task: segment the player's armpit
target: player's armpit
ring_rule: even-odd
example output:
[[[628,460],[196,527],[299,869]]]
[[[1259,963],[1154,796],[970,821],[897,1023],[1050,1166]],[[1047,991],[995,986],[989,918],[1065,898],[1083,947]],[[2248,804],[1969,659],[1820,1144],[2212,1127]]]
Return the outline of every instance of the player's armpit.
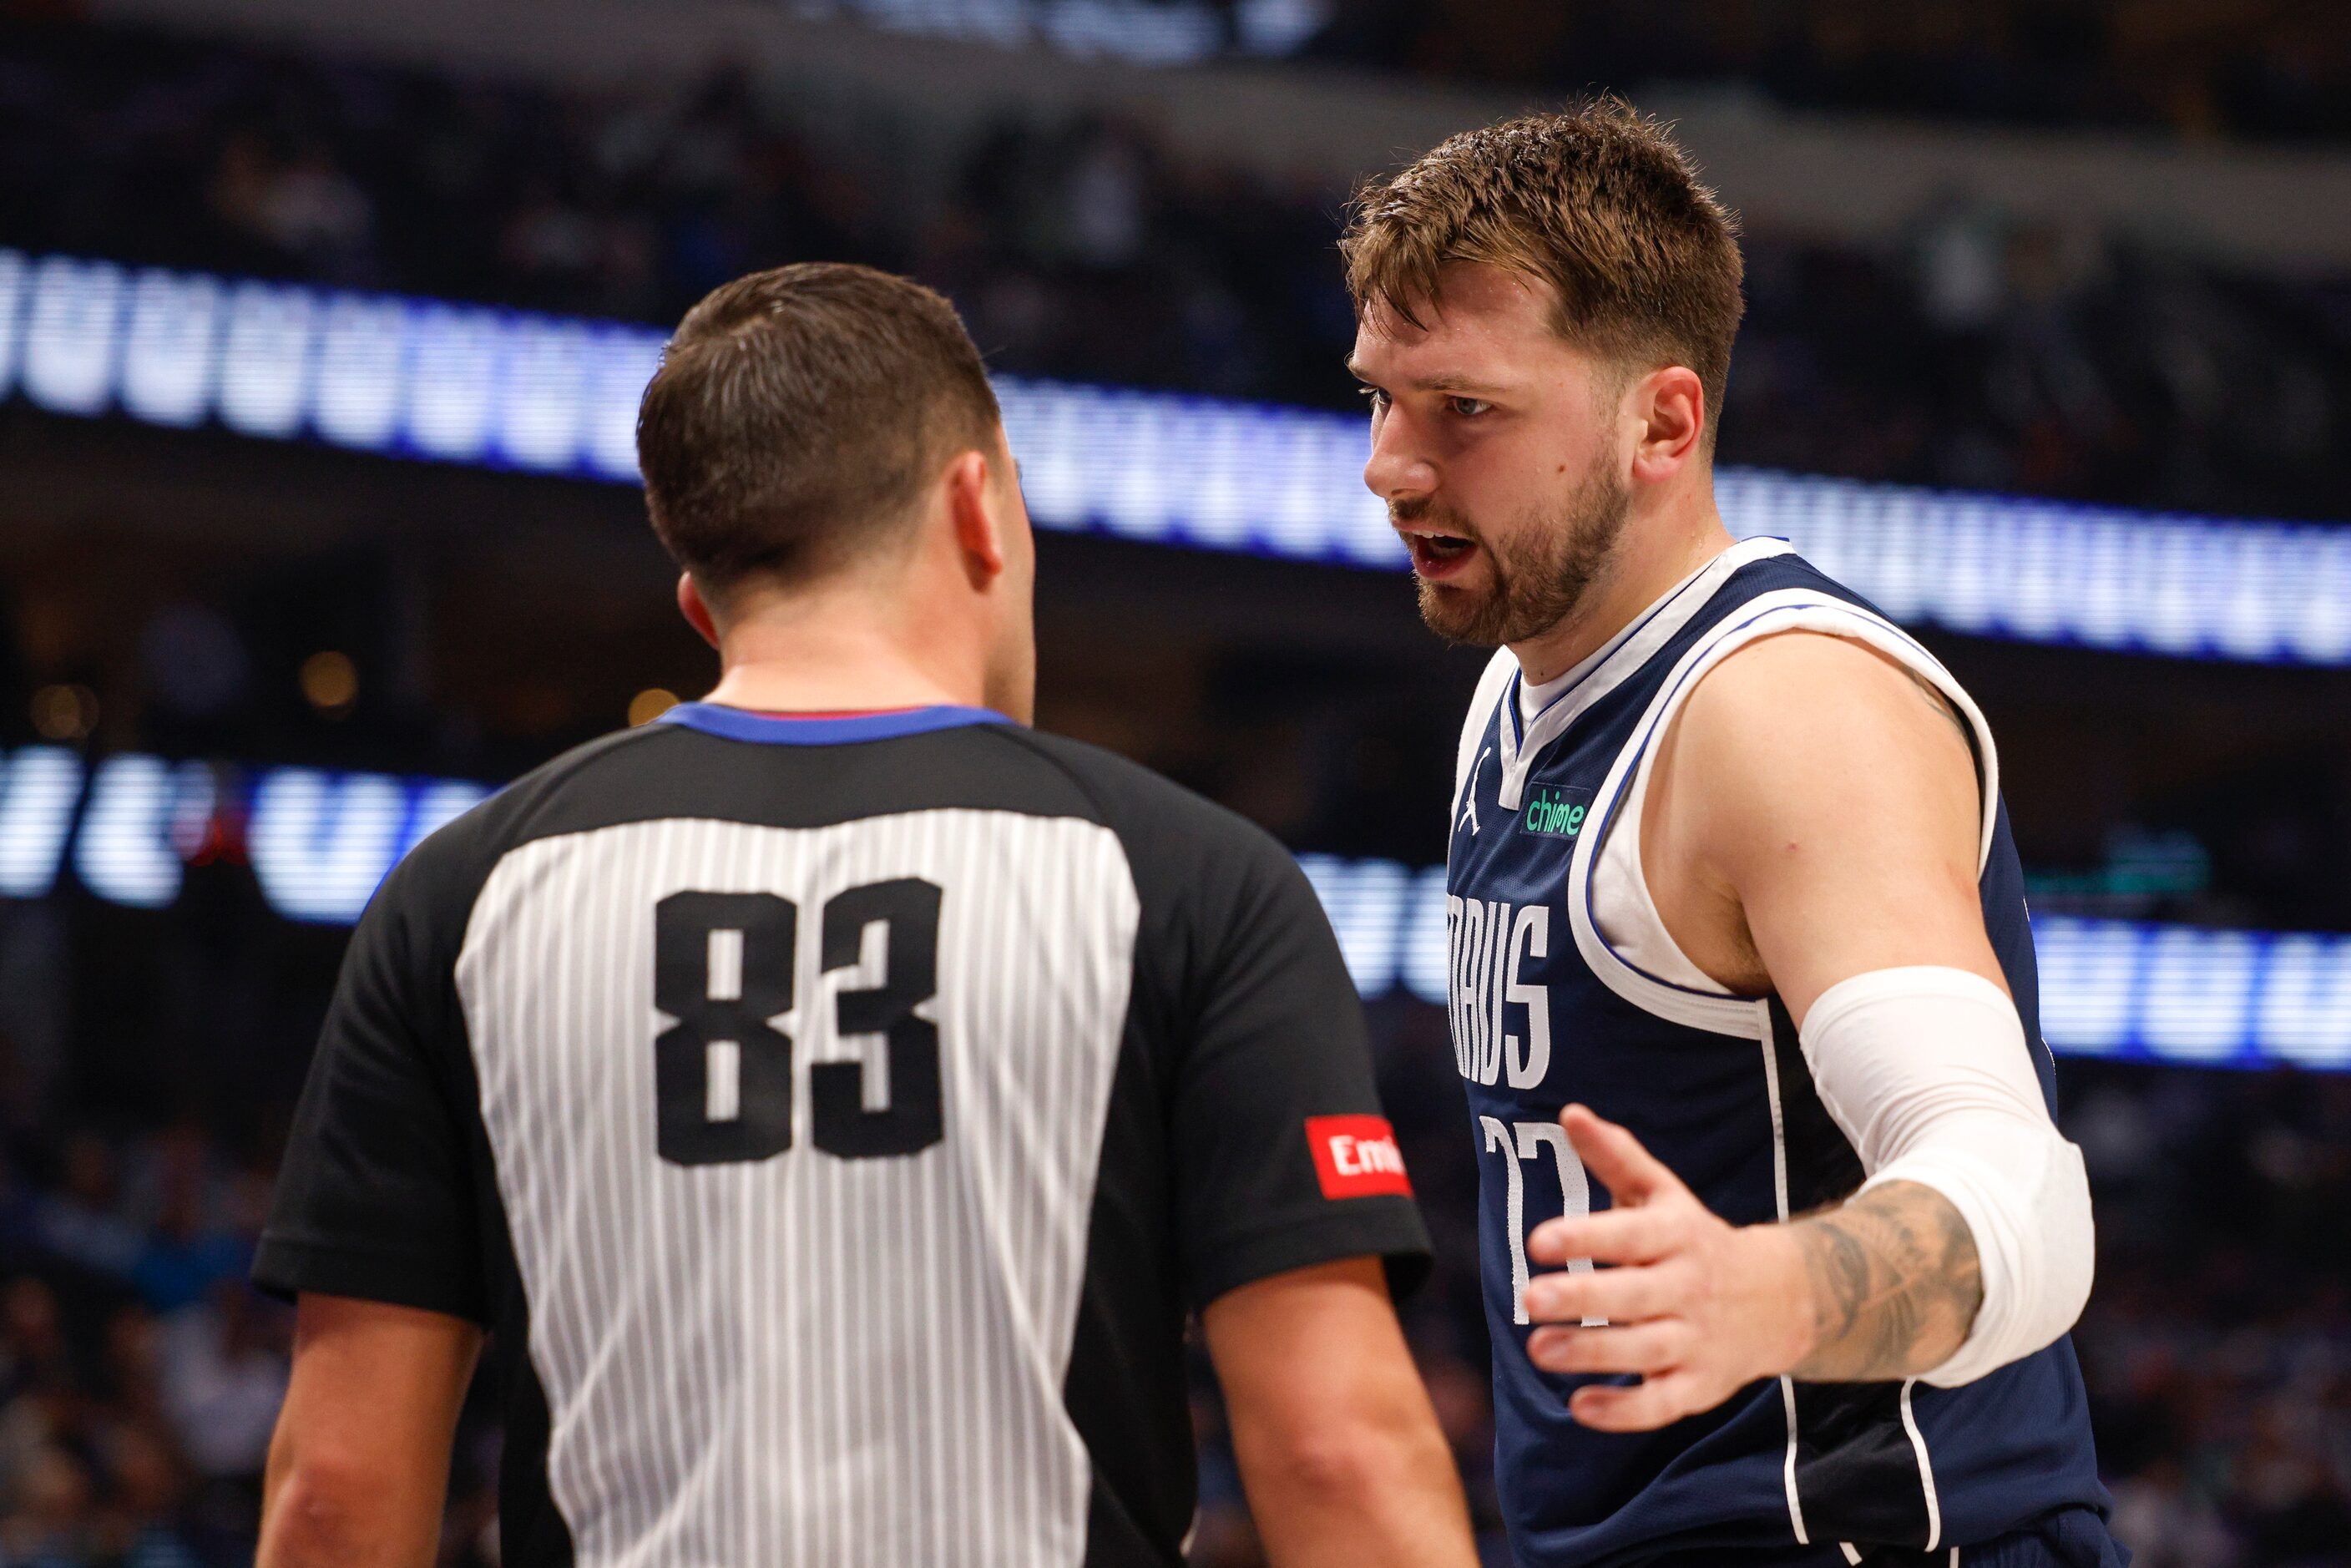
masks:
[[[1949,1360],[1966,1340],[1984,1299],[1980,1260],[1967,1222],[1948,1197],[1919,1183],[1894,1181],[1789,1226],[1811,1285],[1813,1348],[1792,1371],[1797,1379],[1842,1382],[1890,1380],[1918,1375]]]
[[[465,1320],[409,1308],[306,1292],[299,1299],[291,1379],[269,1453],[256,1568],[300,1568],[330,1563],[340,1568],[418,1568],[436,1559],[454,1428],[483,1339],[481,1329]]]
[[[1259,1531],[1274,1568],[1468,1568],[1476,1559],[1456,1468],[1393,1311],[1379,1259],[1359,1258],[1279,1274],[1227,1291],[1202,1312],[1207,1344],[1225,1394],[1237,1458]]]
[[[1974,755],[1949,705],[1909,672],[1858,642],[1824,633],[1793,632],[1766,637],[1729,655],[1695,687],[1661,748],[1644,830],[1644,867],[1667,931],[1701,968],[1744,995],[1776,990],[1799,1023],[1820,993],[1851,976],[1904,966],[1949,966],[2006,984],[1984,929],[1978,877],[1983,806]]]

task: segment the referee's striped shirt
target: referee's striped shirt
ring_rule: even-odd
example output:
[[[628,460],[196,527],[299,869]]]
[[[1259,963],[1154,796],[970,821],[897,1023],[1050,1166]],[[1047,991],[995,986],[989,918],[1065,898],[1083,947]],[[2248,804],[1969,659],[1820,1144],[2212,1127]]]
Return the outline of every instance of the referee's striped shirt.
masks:
[[[432,837],[392,872],[355,933],[294,1130],[256,1273],[262,1285],[402,1303],[472,1319],[494,1330],[507,1446],[501,1478],[502,1555],[518,1565],[1081,1565],[1177,1563],[1196,1500],[1181,1334],[1186,1312],[1264,1275],[1353,1255],[1418,1264],[1426,1241],[1377,1106],[1357,1002],[1321,908],[1288,854],[1242,821],[1111,756],[960,707],[808,719],[695,705],[557,759]]]

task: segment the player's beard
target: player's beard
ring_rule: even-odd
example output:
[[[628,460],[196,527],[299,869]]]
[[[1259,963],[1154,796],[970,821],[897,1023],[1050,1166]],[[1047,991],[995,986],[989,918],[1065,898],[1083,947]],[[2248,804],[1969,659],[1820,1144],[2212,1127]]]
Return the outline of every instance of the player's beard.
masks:
[[[1392,506],[1391,513],[1398,522],[1432,521],[1471,538],[1486,554],[1491,581],[1480,591],[1417,580],[1419,610],[1427,626],[1446,640],[1484,647],[1517,643],[1540,635],[1562,622],[1583,603],[1595,583],[1610,571],[1630,513],[1630,486],[1615,473],[1612,450],[1592,467],[1562,503],[1536,510],[1508,531],[1507,544],[1489,538],[1468,517],[1425,504],[1412,508]]]

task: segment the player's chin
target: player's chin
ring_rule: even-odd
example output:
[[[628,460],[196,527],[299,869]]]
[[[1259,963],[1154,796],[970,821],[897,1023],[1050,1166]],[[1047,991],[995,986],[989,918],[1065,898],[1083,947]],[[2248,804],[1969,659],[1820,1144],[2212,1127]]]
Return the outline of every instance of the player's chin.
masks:
[[[1419,610],[1425,623],[1437,634],[1450,641],[1490,645],[1493,642],[1492,591],[1488,585],[1433,581],[1421,577],[1417,580]]]

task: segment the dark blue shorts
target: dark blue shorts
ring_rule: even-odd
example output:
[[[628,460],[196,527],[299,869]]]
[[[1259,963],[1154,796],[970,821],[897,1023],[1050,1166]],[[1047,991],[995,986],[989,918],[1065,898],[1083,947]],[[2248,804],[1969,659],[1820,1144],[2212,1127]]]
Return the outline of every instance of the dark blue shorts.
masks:
[[[2073,1508],[2051,1516],[2029,1527],[1984,1543],[1928,1552],[1883,1547],[1860,1558],[1861,1568],[2129,1568],[2131,1554],[2110,1535],[2103,1516],[2088,1508]],[[1845,1568],[1848,1562],[1841,1548],[1817,1545],[1729,1552],[1719,1549],[1677,1552],[1645,1562],[1645,1568],[1721,1568],[1735,1563],[1742,1568]]]
[[[2130,1553],[2113,1539],[2100,1515],[2088,1510],[2077,1508],[2053,1516],[2030,1528],[1980,1545],[1943,1550],[1931,1554],[1907,1552],[1880,1552],[1864,1559],[1866,1568],[2128,1568]]]

